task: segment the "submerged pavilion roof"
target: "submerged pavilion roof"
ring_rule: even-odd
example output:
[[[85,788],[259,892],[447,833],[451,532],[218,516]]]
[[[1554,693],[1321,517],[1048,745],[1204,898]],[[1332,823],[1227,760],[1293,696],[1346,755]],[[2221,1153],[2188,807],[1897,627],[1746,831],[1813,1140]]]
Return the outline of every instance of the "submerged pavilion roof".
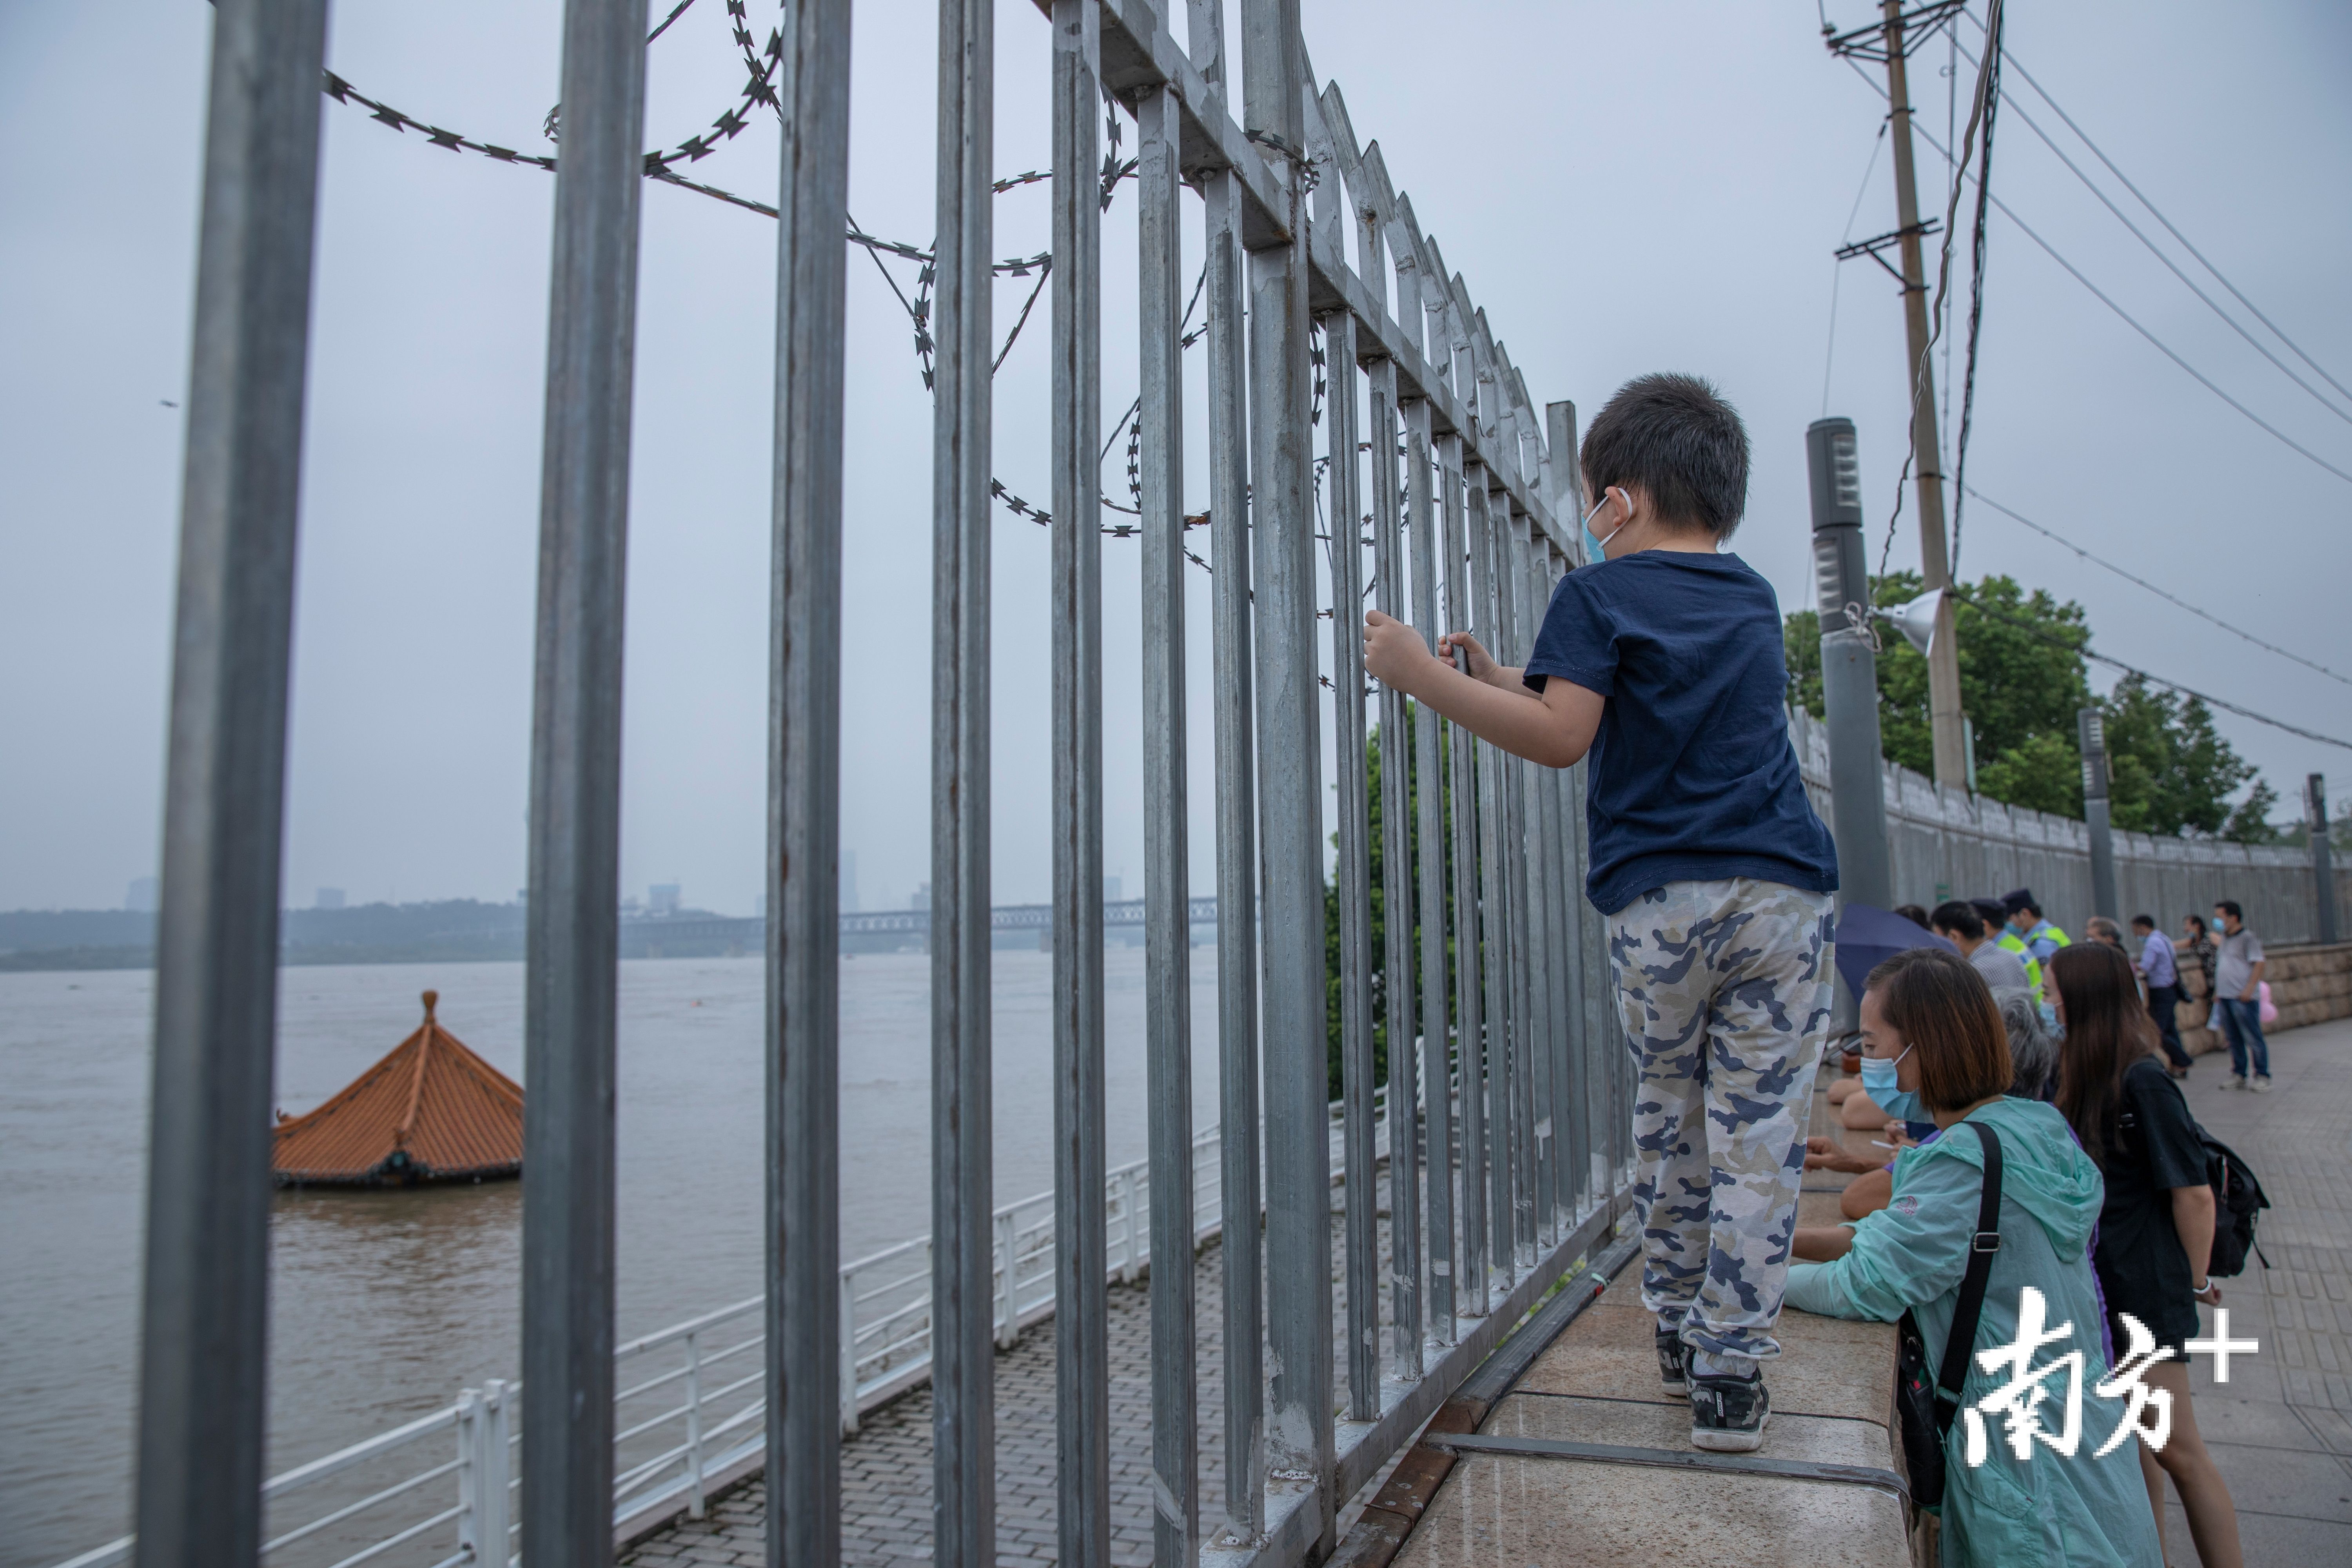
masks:
[[[425,1019],[419,1028],[332,1098],[303,1116],[280,1119],[273,1130],[273,1177],[278,1184],[400,1184],[518,1175],[521,1170],[523,1089],[438,1025],[435,1013],[438,992],[424,991]]]

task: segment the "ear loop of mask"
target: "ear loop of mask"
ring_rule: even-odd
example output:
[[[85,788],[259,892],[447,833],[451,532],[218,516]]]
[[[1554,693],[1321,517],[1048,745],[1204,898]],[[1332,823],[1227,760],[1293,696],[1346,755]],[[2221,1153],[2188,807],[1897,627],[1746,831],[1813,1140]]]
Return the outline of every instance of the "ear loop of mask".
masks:
[[[1607,504],[1612,493],[1624,495],[1619,487],[1610,487],[1603,489],[1601,499],[1588,512],[1580,526],[1590,548],[1593,564],[1606,559],[1605,541],[1592,532],[1591,526],[1591,521]],[[1630,496],[1625,496],[1626,521],[1630,521],[1631,512]],[[1612,538],[1626,523],[1621,522],[1609,537]]]

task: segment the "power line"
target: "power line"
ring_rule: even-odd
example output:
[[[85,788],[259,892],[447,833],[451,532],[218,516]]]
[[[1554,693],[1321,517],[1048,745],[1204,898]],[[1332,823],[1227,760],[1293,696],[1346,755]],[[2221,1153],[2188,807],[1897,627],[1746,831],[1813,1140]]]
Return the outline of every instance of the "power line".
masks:
[[[2165,679],[2090,648],[2086,639],[2081,643],[2053,634],[2035,622],[1976,599],[1955,584],[1951,591],[1956,598],[1991,618],[2011,626],[2042,641],[2133,676],[2147,683],[2186,695],[2203,703],[2315,742],[2352,751],[2352,742],[2297,726]]]
[[[1833,262],[1833,284],[1825,360],[1822,417],[1827,417],[1831,393],[1840,283],[1843,272],[1843,262]],[[1883,117],[1841,242],[1841,247],[1851,241],[1853,229],[1862,203],[1865,199],[1880,150],[1885,142],[1889,121]]]
[[[2090,562],[2152,593],[2172,604],[2256,646],[2294,661],[2346,685],[2352,685],[2352,679],[2248,632],[2155,584],[2131,572],[2088,551],[2063,536],[1969,486],[1963,487],[1966,494]]]
[[[2316,466],[2352,484],[2352,473],[2336,466],[2294,439],[2234,398],[2134,318],[2013,212],[1999,196],[1987,193],[1987,199],[2023,233],[2120,319],[2189,374],[2257,426]],[[1921,131],[1920,134],[1937,146],[1931,133]]]
[[[1996,42],[2005,30],[2002,0],[1989,0],[1989,36],[1996,40],[1979,71],[1979,99],[1983,119],[1983,138],[1977,177],[1978,195],[1972,223],[1970,300],[1965,362],[1965,384],[1956,445],[1955,488],[1948,573],[1957,581],[1962,543],[1962,524],[1967,496],[1965,475],[1973,421],[1987,257],[1987,199],[1998,109],[2007,100],[1999,80],[2003,58]],[[1949,212],[1956,213],[1960,192],[1960,171],[1955,166]],[[1954,53],[1960,53],[1955,27],[1949,34]],[[1948,347],[1947,394],[1950,388]]]
[[[2239,413],[2285,446],[2323,469],[2347,482],[2352,482],[2352,473],[2334,465],[2294,440],[2263,419],[2220,387],[2217,384],[2199,371],[2117,304],[2062,255],[2034,229],[2021,219],[1998,196],[1988,194],[1986,198],[2041,248],[2112,311],[2188,374]],[[1845,62],[1865,84],[1869,86],[1884,100],[1886,95],[1885,89],[1875,82],[1850,58],[1845,58]],[[1939,153],[1949,156],[1948,150],[1933,137],[1932,132],[1917,129],[1916,119],[1913,126],[1919,135]],[[2248,301],[2248,308],[2276,331],[2276,328]],[[2333,385],[2337,384],[2315,363],[2314,368]],[[2231,291],[2243,301],[2243,297],[2232,287]],[[2302,351],[2297,347],[2296,353],[2302,355]],[[2307,355],[2304,355],[2307,363],[2311,363]],[[2004,49],[2004,58],[2010,58]],[[2186,247],[2189,243],[2183,238],[2182,242]],[[2216,278],[2222,276],[2216,270]],[[2223,279],[2224,285],[2228,286],[2227,279]],[[2210,270],[2211,264],[2206,263]],[[2172,226],[2168,223],[2168,230]]]
[[[2304,379],[2189,278],[2167,253],[2158,247],[2064,152],[2013,99],[2007,99],[2011,110],[2141,244],[2211,310],[2291,381],[2336,417],[2352,425],[2352,416]],[[2002,59],[2014,63],[2005,47],[2000,51]]]
[[[2337,381],[2306,352],[2273,321],[2208,258],[2105,153],[2004,46],[2002,52],[2005,58],[2080,140],[2148,211],[2231,295],[2339,394],[2352,397],[2352,391]]]

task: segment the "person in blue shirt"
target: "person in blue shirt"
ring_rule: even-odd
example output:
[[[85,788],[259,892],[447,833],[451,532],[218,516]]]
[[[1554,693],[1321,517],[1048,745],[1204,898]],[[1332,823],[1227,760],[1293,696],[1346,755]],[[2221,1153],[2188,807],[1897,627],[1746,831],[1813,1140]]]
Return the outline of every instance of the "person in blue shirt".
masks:
[[[1979,1406],[2011,1381],[2017,1368],[1984,1355],[2019,1342],[2029,1287],[2041,1296],[2048,1341],[2032,1351],[2032,1366],[2051,1369],[2037,1412],[2041,1430],[2062,1440],[2070,1405],[2081,1418],[2072,1454],[2029,1436],[2023,1458],[2005,1441],[2006,1417],[1978,1413],[1987,1438],[1973,1465],[1965,1418],[1955,1419],[1947,1439],[1940,1560],[1953,1568],[2077,1565],[2087,1568],[2162,1568],[2164,1556],[2140,1472],[2139,1438],[2117,1432],[2130,1404],[2099,1391],[2112,1375],[2104,1312],[2090,1249],[2105,1193],[2100,1172],[2055,1106],[2007,1095],[2014,1073],[2000,1011],[1979,974],[1957,954],[1924,948],[1899,953],[1871,971],[1859,1007],[1865,1058],[1891,1114],[1931,1117],[1942,1135],[1896,1156],[1889,1203],[1855,1224],[1798,1230],[1786,1300],[1797,1310],[1849,1319],[1893,1322],[1909,1312],[1926,1350],[1930,1384],[1938,1377],[1977,1229],[1984,1182],[1985,1143],[1961,1123],[1989,1125],[1999,1138],[2003,1166],[1995,1247],[1960,1407]],[[2079,1384],[2071,1384],[2063,1363],[2078,1357]]]
[[[1734,1452],[1760,1447],[1769,1405],[1760,1364],[1780,1352],[1776,1339],[1811,1092],[1831,1005],[1834,847],[1806,797],[1788,736],[1783,626],[1771,586],[1724,545],[1744,511],[1749,445],[1738,414],[1699,378],[1659,374],[1628,383],[1592,422],[1580,448],[1581,473],[1598,498],[1585,521],[1590,562],[1560,579],[1522,668],[1505,667],[1466,633],[1447,632],[1433,649],[1415,629],[1376,611],[1366,617],[1367,671],[1500,749],[1554,768],[1588,759],[1589,900],[1607,917],[1619,1008],[1639,1072],[1633,1131],[1644,1255],[1643,1298],[1655,1322],[1664,1386],[1692,1400],[1694,1445]]]
[[[2149,915],[2141,913],[2132,918],[2132,931],[2140,944],[2135,965],[2145,984],[2147,1008],[2158,1030],[2160,1046],[2168,1060],[2167,1072],[2177,1080],[2188,1077],[2192,1059],[2184,1047],[2178,1029],[2177,1008],[2183,994],[2174,947]]]

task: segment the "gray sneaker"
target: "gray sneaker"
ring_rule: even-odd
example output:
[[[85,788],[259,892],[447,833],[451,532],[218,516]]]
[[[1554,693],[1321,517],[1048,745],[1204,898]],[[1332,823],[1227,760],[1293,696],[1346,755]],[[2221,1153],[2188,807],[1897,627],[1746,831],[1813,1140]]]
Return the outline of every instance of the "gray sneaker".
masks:
[[[1691,1440],[1695,1447],[1714,1452],[1752,1452],[1761,1448],[1770,1413],[1769,1394],[1759,1373],[1744,1378],[1694,1375],[1689,1378],[1689,1394],[1693,1420]]]
[[[1654,1342],[1664,1391],[1670,1395],[1685,1398],[1688,1394],[1688,1371],[1689,1351],[1677,1331],[1660,1329],[1654,1332]]]
[[[2272,1092],[2273,1081],[2268,1074],[2260,1074],[2253,1079],[2252,1088],[2254,1092],[2263,1093]]]
[[[2247,1079],[2243,1075],[2232,1074],[2224,1079],[2219,1087],[2222,1091],[2245,1090],[2249,1087]]]

